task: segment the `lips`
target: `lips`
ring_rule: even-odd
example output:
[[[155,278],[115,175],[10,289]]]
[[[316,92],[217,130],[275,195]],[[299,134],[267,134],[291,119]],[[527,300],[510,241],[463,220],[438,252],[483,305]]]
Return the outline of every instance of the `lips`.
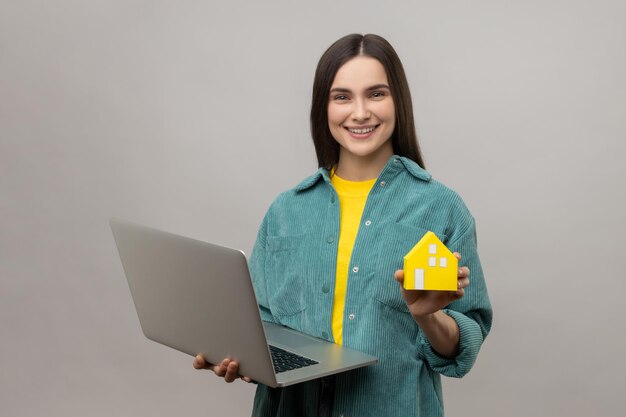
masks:
[[[380,125],[375,125],[375,126],[353,127],[344,127],[351,135],[353,137],[359,139],[365,139],[369,137]]]

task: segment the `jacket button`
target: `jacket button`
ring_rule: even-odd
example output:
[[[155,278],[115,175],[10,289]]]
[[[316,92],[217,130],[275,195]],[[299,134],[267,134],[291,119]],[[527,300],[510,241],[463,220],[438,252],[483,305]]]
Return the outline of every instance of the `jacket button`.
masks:
[[[334,236],[328,236],[326,240],[328,244],[329,243],[330,244],[334,242]]]
[[[381,188],[382,187],[386,185],[386,182],[385,181],[381,181],[380,184]]]
[[[324,331],[323,333],[322,331],[322,338],[324,339],[328,339],[328,333]]]
[[[354,313],[350,313],[352,314],[349,314],[348,318],[351,320],[354,320],[356,317]]]
[[[328,285],[323,285],[322,290],[323,293],[329,293],[330,289]]]
[[[359,272],[359,268],[358,266],[354,266],[352,270],[354,273],[358,273]]]
[[[366,220],[365,222],[365,226],[370,226],[372,222],[370,221],[372,220]]]

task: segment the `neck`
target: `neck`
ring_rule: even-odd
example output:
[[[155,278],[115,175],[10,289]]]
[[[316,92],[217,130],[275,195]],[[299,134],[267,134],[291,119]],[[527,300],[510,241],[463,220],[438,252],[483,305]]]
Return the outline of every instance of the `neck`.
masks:
[[[335,172],[340,178],[351,181],[364,181],[377,178],[389,159],[394,154],[391,148],[386,152],[382,152],[376,155],[370,155],[362,157],[340,152],[340,157]]]

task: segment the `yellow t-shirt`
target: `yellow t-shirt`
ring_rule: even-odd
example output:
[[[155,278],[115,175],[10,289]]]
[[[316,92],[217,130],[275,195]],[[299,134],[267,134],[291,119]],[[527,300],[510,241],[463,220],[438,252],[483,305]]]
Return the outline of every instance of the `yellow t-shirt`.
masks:
[[[351,255],[368,195],[377,179],[362,181],[347,181],[334,174],[330,180],[338,195],[340,207],[340,230],[338,246],[336,277],[332,316],[332,330],[335,343],[342,344],[342,333],[344,309]]]

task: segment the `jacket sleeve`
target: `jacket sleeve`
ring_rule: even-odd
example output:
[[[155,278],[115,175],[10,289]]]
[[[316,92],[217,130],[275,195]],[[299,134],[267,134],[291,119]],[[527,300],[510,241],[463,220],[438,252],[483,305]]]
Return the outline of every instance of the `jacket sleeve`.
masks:
[[[474,220],[467,212],[468,221],[464,231],[453,235],[447,245],[452,252],[460,252],[462,259],[458,266],[467,266],[470,271],[470,284],[465,290],[464,297],[447,306],[443,311],[455,320],[459,328],[460,334],[459,354],[453,359],[444,358],[435,352],[424,334],[419,332],[418,349],[434,371],[446,376],[459,378],[465,375],[471,368],[475,362],[481,346],[490,330],[492,321],[492,310],[477,250],[476,232]]]
[[[251,257],[249,263],[251,276],[255,292],[261,315],[263,321],[276,323],[277,322],[273,316],[270,309],[267,293],[266,274],[266,262],[267,250],[266,246],[269,211],[263,220],[258,232],[256,241],[252,251]]]

